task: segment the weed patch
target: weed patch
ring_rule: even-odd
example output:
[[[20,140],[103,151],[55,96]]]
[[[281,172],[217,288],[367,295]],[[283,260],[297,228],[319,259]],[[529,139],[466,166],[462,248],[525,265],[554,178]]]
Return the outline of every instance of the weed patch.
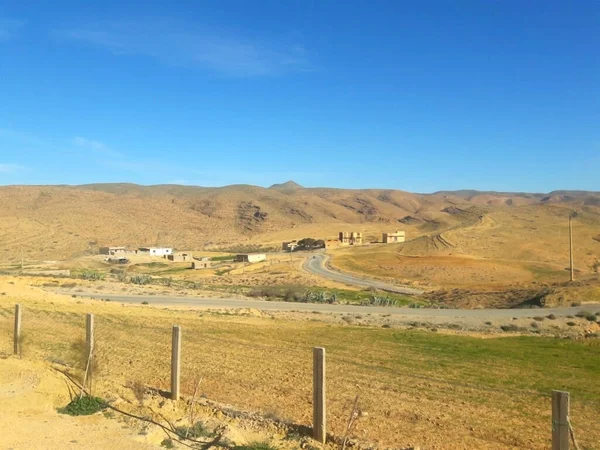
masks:
[[[278,450],[278,448],[266,442],[254,442],[256,443],[245,444],[247,445],[236,446],[232,447],[232,450]]]
[[[174,447],[174,445],[172,439],[167,438],[162,440],[160,445],[165,448],[169,449],[173,449]]]
[[[79,397],[73,399],[67,406],[58,409],[58,413],[74,416],[80,416],[91,415],[103,410],[106,408],[105,402],[101,399],[97,397],[87,396]]]

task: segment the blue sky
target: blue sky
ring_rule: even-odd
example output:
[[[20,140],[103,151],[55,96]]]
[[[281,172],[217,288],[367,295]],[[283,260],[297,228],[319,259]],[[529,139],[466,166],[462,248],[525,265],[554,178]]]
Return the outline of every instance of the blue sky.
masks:
[[[133,2],[24,2],[8,0],[0,4],[0,184],[78,184],[95,182],[176,183],[210,186],[244,183],[266,186],[291,179],[307,186],[395,188],[419,192],[463,188],[468,189],[545,192],[556,189],[600,190],[600,1],[511,1],[246,1]]]

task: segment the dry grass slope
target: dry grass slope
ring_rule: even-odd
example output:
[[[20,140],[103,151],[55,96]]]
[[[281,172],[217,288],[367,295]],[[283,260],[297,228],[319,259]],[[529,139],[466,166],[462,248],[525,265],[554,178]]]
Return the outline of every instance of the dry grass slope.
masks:
[[[575,244],[597,255],[600,242],[593,240],[600,224],[600,193],[576,192],[557,192],[546,195],[536,194],[480,193],[472,191],[444,192],[426,195],[390,190],[347,190],[323,188],[302,188],[292,182],[267,188],[243,185],[209,188],[170,185],[144,186],[129,184],[104,184],[77,186],[0,186],[0,260],[17,262],[21,245],[29,260],[62,259],[94,253],[99,246],[117,244],[134,246],[151,245],[168,245],[183,249],[196,249],[222,247],[241,243],[280,244],[281,240],[309,236],[322,238],[333,237],[341,229],[362,229],[368,241],[378,239],[382,230],[404,228],[412,238],[422,237],[406,245],[400,253],[408,255],[446,252],[487,256],[500,250],[504,256],[518,230],[521,241],[529,240],[531,244],[521,246],[516,258],[525,259],[558,238],[564,231],[564,219],[572,208],[580,213],[579,226],[585,234]]]

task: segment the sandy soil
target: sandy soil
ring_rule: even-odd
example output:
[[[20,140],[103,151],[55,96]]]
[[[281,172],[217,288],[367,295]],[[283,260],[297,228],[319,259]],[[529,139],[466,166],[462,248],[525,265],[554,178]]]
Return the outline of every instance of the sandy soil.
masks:
[[[156,449],[160,443],[145,436],[115,420],[107,420],[102,414],[86,417],[73,417],[59,414],[55,408],[66,405],[70,401],[63,377],[42,362],[9,358],[0,360],[0,432],[1,448],[24,449],[88,449],[125,448],[137,450]]]

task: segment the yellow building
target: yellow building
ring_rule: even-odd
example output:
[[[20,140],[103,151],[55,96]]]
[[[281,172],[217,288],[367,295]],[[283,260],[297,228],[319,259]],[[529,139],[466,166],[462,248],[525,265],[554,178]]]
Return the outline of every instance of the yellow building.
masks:
[[[394,243],[405,242],[405,231],[394,231],[396,232],[387,233],[383,233],[382,236],[382,242],[387,244],[390,243]]]
[[[342,245],[359,245],[363,244],[363,237],[362,232],[339,232],[339,240]]]

